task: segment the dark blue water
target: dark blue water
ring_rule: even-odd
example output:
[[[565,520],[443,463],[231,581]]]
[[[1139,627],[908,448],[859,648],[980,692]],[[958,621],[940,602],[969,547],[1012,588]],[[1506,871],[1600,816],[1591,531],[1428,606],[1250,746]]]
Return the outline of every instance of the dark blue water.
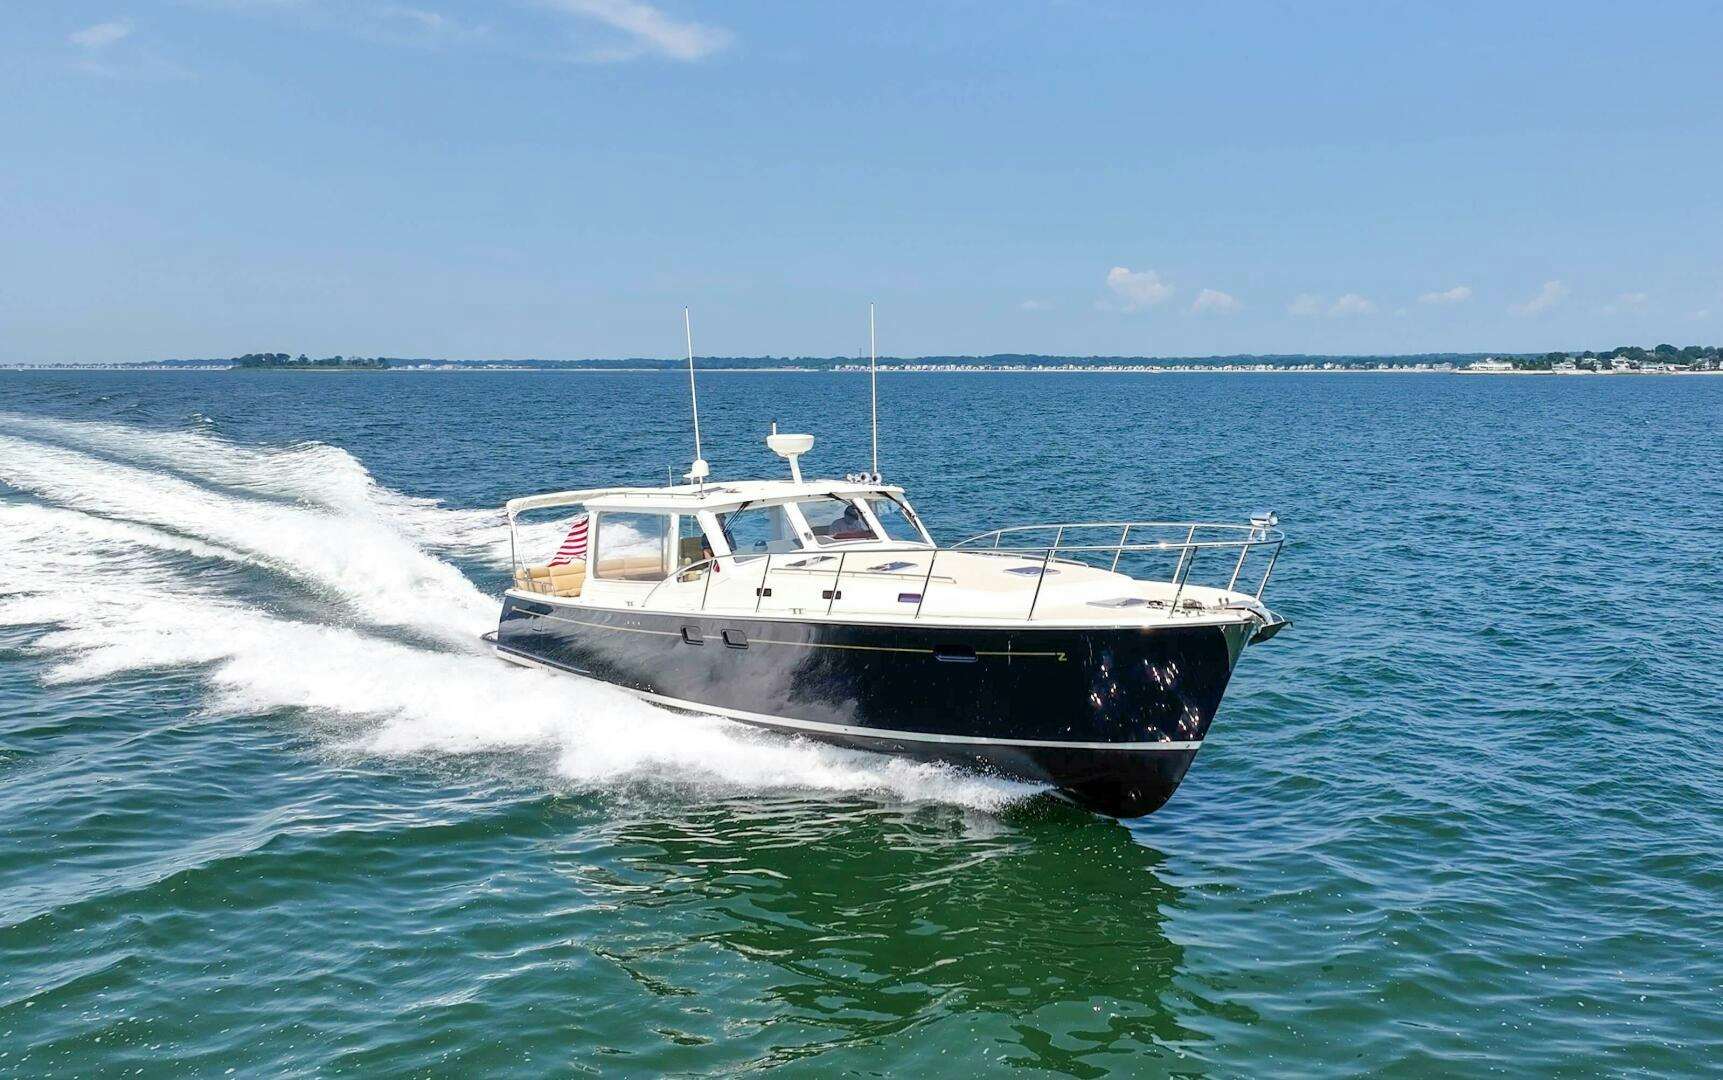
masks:
[[[994,1068],[1069,1075],[1705,1075],[1723,1058],[1723,650],[1718,646],[1723,380],[1699,377],[1531,378],[1389,375],[901,375],[882,378],[882,465],[946,542],[998,525],[1087,517],[1238,519],[1272,505],[1291,538],[1266,598],[1297,625],[1245,657],[1206,747],[1171,804],[1127,824],[1089,816],[1025,784],[817,747],[659,711],[602,690],[500,665],[478,647],[508,565],[497,505],[525,492],[621,482],[655,484],[691,457],[685,398],[673,374],[208,374],[0,372],[0,1075],[195,1074],[388,1075],[709,1074],[787,1067],[792,1075],[956,1075]],[[782,472],[761,443],[769,421],[821,437],[806,466],[829,476],[867,465],[865,376],[713,373],[701,385],[706,453],[720,479]]]

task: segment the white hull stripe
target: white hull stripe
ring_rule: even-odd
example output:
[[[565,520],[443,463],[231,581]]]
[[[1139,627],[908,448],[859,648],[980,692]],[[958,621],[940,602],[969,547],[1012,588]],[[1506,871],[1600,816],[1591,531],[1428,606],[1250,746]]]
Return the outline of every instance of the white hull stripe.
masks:
[[[652,703],[687,711],[714,715],[758,725],[880,740],[949,744],[1010,746],[1030,748],[1173,752],[1198,750],[1203,741],[1113,742],[1014,739],[912,732],[811,721],[733,709],[646,692],[606,682],[588,674],[526,656],[498,646],[495,651],[500,658],[513,663],[569,674],[615,688]]]

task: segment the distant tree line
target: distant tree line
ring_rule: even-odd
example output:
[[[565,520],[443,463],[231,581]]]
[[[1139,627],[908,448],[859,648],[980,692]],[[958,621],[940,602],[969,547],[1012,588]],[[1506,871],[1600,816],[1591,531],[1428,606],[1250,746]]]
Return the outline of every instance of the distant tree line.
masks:
[[[369,369],[373,370],[387,368],[390,362],[384,357],[356,357],[335,356],[313,359],[303,354],[293,357],[285,353],[251,353],[231,358],[228,362],[234,367],[240,369]]]

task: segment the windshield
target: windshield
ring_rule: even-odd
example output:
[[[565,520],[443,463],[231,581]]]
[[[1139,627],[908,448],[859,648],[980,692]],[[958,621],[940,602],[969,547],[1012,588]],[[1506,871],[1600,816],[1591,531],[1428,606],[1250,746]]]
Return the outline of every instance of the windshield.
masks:
[[[737,510],[721,517],[721,526],[730,549],[738,557],[775,552],[795,551],[799,549],[787,517],[780,506],[775,505]]]
[[[905,507],[896,500],[885,496],[867,496],[864,500],[877,519],[888,540],[900,542],[920,543],[925,540],[907,513]]]
[[[831,496],[816,500],[800,501],[797,505],[812,532],[817,544],[824,545],[847,541],[866,541],[878,539],[858,506],[849,500]]]

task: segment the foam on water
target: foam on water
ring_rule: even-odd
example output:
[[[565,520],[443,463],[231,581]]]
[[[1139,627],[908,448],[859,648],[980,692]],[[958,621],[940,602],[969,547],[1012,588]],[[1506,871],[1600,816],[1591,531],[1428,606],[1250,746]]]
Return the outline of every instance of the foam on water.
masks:
[[[381,517],[427,546],[504,567],[510,566],[509,536],[501,509],[449,509],[436,500],[405,495],[378,483],[359,460],[342,448],[312,441],[281,448],[241,446],[205,433],[146,429],[94,421],[53,420],[0,412],[0,429],[56,444],[101,452],[135,464],[154,466],[228,487],[274,496],[353,515]]]
[[[375,624],[417,630],[469,648],[495,617],[494,604],[453,566],[429,553],[379,512],[287,504],[232,495],[155,471],[100,458],[52,444],[0,435],[0,480],[57,505],[124,521],[149,525],[244,552],[249,559],[299,581]]]
[[[335,748],[391,756],[550,750],[559,783],[593,790],[645,780],[697,791],[811,790],[883,794],[896,800],[946,802],[992,810],[1039,789],[953,769],[832,748],[749,729],[719,719],[668,713],[608,687],[504,664],[476,647],[476,634],[494,623],[496,606],[454,568],[416,544],[391,514],[388,492],[340,504],[289,505],[216,491],[183,478],[70,450],[60,441],[0,437],[0,479],[57,505],[0,503],[0,625],[50,627],[34,639],[49,681],[76,682],[147,670],[185,670],[207,686],[206,708],[217,715],[304,709]],[[192,559],[268,567],[371,622],[445,645],[404,643],[359,627],[284,618],[238,601]],[[279,460],[265,453],[232,448],[219,483],[232,489],[277,483]],[[118,455],[123,439],[110,428],[103,449]],[[270,477],[246,476],[237,463],[248,460]]]

